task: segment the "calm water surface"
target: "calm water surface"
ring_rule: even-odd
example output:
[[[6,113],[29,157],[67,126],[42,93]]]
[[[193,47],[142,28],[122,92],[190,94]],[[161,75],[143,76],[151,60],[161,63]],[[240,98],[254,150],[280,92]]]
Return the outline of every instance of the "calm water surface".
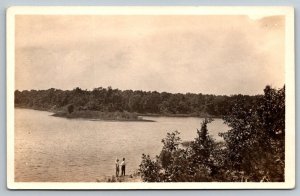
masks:
[[[142,153],[148,154],[153,157],[159,153],[162,147],[161,139],[165,137],[167,132],[177,130],[181,132],[180,136],[183,141],[193,140],[196,136],[196,129],[200,128],[201,118],[187,117],[182,118],[176,117],[144,117],[144,119],[154,120],[157,122],[122,122],[94,121],[79,119],[67,119],[54,117],[48,112],[23,109],[15,109],[15,180],[24,182],[28,181],[43,182],[93,182],[106,176],[114,175],[115,171],[114,163],[116,158],[126,157],[127,162],[126,173],[130,174],[137,170],[140,163]],[[215,119],[208,127],[209,133],[219,141],[218,133],[229,130],[221,119]]]

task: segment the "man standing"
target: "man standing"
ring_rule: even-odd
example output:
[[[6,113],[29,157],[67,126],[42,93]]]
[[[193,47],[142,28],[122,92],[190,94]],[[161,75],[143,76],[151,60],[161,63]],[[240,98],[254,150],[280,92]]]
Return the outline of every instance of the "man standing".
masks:
[[[120,176],[119,175],[119,160],[117,158],[115,163],[116,167],[116,177]]]
[[[123,160],[121,163],[121,176],[125,176],[125,168],[126,164],[125,159],[124,157]]]

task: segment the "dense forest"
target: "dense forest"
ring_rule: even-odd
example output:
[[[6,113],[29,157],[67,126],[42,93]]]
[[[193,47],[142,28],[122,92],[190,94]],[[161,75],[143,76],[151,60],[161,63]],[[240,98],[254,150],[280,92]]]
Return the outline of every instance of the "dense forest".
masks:
[[[166,92],[146,91],[136,90],[138,91],[128,90],[124,90],[114,89],[110,87],[106,88],[99,87],[92,90],[93,91],[83,90],[78,87],[72,90],[61,90],[52,88],[47,90],[33,90],[15,91],[15,106],[42,110],[60,110],[69,106],[72,106],[72,110],[80,111],[81,110],[108,112],[126,112],[142,114],[171,115],[178,115],[210,117],[219,117],[228,114],[236,103],[241,103],[247,107],[251,107],[261,95],[254,96],[244,95],[233,95],[229,96],[187,93],[186,94],[178,93],[174,94]]]
[[[284,172],[285,164],[285,87],[278,90],[267,86],[264,90],[264,95],[258,98],[255,103],[249,107],[240,102],[236,102],[232,109],[227,115],[223,117],[224,122],[230,127],[230,131],[219,134],[225,140],[217,143],[208,133],[207,124],[212,121],[206,118],[202,123],[201,128],[197,130],[197,136],[193,141],[182,143],[180,136],[180,132],[175,130],[167,135],[162,141],[163,147],[160,154],[152,158],[148,155],[143,154],[140,166],[140,171],[143,181],[150,182],[212,182],[210,181],[223,182],[283,182],[285,178]]]
[[[196,132],[198,136],[192,141],[182,142],[180,138],[180,130],[171,130],[162,141],[163,147],[160,154],[155,157],[143,154],[139,170],[140,175],[145,182],[243,182],[283,182],[285,177],[285,87],[277,89],[266,86],[262,95],[251,96],[247,95],[233,95],[229,96],[197,94],[189,93],[184,94],[178,93],[174,94],[165,92],[122,90],[109,88],[96,88],[91,91],[76,88],[72,90],[60,90],[56,89],[15,91],[15,106],[34,109],[59,111],[65,108],[69,113],[78,112],[100,115],[107,117],[104,113],[112,113],[119,116],[129,113],[126,118],[133,113],[149,115],[181,115],[206,117],[201,126]],[[208,117],[222,117],[224,121],[229,127],[229,131],[220,134],[224,141],[217,141],[209,135],[207,124],[213,120]]]

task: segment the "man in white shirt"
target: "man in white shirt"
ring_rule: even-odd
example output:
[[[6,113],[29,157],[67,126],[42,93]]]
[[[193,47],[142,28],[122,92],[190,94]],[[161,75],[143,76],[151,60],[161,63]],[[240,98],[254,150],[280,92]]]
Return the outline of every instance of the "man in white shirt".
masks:
[[[115,163],[116,167],[116,177],[120,176],[119,175],[119,160],[117,158]]]

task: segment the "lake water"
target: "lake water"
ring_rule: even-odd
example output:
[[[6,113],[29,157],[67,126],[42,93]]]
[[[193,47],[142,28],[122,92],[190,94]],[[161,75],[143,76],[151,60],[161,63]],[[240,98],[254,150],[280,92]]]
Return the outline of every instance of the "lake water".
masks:
[[[114,163],[117,157],[120,159],[125,157],[127,162],[126,170],[126,174],[131,174],[138,169],[141,159],[142,153],[148,154],[153,157],[159,154],[162,147],[161,140],[165,137],[167,132],[178,130],[183,141],[188,141],[193,140],[196,136],[196,129],[200,128],[200,124],[203,119],[191,117],[144,117],[144,119],[153,120],[157,122],[123,122],[93,121],[81,119],[69,119],[54,117],[48,112],[24,109],[15,109],[15,180],[23,182],[94,182],[98,179],[102,179],[106,176],[111,176],[115,174],[115,167]],[[217,133],[229,130],[221,119],[216,119],[208,125],[209,134],[213,136],[216,140],[220,140]]]

